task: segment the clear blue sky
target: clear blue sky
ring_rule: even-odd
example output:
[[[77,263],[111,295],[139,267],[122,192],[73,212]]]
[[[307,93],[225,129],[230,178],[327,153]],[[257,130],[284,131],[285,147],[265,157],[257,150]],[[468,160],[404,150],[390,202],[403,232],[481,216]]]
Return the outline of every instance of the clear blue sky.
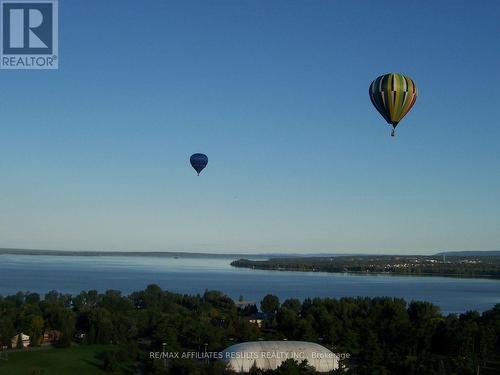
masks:
[[[60,5],[60,69],[56,71],[0,71],[0,247],[106,250],[180,250],[185,251],[430,253],[437,250],[500,249],[500,89],[500,1],[486,1],[141,1],[61,0]],[[371,105],[367,92],[369,83],[380,74],[396,71],[413,77],[421,92],[416,104],[398,128],[398,135],[391,139],[389,127]],[[209,155],[209,165],[199,178],[189,164],[189,155],[199,151]]]

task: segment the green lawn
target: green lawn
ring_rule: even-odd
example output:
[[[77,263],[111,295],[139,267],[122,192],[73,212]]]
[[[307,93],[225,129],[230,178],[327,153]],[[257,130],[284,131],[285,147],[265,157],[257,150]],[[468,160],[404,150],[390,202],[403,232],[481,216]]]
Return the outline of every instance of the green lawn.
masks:
[[[101,346],[97,345],[87,346],[84,345],[61,349],[53,348],[43,350],[28,352],[17,352],[8,354],[8,360],[0,359],[0,375],[102,375],[107,374],[102,368],[102,354],[107,351],[115,350],[114,346]],[[133,374],[129,364],[124,365],[124,370],[123,374]]]

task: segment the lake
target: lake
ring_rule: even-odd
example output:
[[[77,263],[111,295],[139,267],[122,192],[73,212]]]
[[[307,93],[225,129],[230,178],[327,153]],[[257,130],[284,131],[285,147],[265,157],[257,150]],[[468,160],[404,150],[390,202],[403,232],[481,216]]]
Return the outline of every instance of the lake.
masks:
[[[108,289],[115,289],[127,293],[143,289],[152,282],[169,291],[190,294],[201,294],[206,290],[220,290],[236,300],[241,294],[246,300],[260,301],[267,293],[276,294],[282,300],[293,297],[303,299],[308,297],[381,296],[401,297],[407,300],[425,300],[440,306],[444,313],[458,313],[470,310],[484,311],[493,307],[496,303],[500,303],[500,280],[434,277],[424,276],[363,275],[255,270],[231,267],[230,262],[235,258],[179,257],[142,257],[108,256],[98,257],[78,256],[0,255],[0,294],[5,296],[21,291],[30,291],[42,294],[54,289],[63,293],[76,294],[83,290],[95,289],[101,291]]]

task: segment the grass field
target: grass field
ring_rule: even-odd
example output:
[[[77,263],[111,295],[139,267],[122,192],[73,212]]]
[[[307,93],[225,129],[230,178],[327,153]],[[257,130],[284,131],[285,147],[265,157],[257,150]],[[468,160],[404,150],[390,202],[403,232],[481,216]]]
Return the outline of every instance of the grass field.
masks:
[[[94,345],[90,346],[77,346],[69,348],[60,349],[52,348],[44,350],[8,353],[8,360],[4,360],[4,355],[0,361],[0,375],[102,375],[107,374],[103,369],[102,354],[107,351],[115,350],[113,346],[105,346]],[[124,374],[133,374],[130,364],[124,364]]]

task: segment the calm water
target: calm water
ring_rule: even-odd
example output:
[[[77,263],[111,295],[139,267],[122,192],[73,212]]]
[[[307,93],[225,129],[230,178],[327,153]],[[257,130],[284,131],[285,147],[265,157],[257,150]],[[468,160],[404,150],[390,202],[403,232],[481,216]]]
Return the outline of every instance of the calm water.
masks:
[[[482,311],[490,308],[500,301],[500,280],[464,279],[436,277],[375,276],[298,272],[281,272],[233,268],[229,264],[234,258],[207,258],[102,257],[0,255],[0,294],[5,295],[13,294],[20,290],[42,293],[55,289],[61,292],[76,294],[83,290],[95,289],[102,291],[109,289],[116,289],[126,293],[143,289],[149,284],[154,283],[169,291],[191,294],[203,293],[205,289],[220,290],[236,299],[241,295],[246,299],[260,301],[265,294],[270,293],[278,295],[282,301],[287,298],[362,296],[386,296],[401,297],[407,300],[426,300],[440,306],[443,312],[461,312],[472,309]]]

